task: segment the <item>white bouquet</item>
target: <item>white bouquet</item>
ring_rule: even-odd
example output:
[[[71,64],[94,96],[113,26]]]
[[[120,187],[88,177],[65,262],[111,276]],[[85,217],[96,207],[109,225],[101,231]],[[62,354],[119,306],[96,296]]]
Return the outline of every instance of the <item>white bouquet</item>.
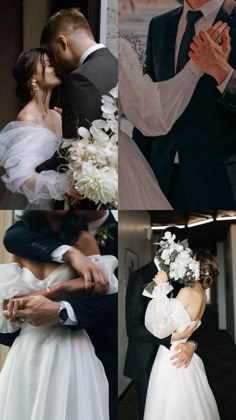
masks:
[[[68,173],[72,175],[74,188],[79,195],[92,201],[96,204],[98,209],[103,205],[113,208],[117,208],[118,198],[118,107],[117,103],[118,99],[118,86],[117,86],[109,92],[109,95],[103,95],[101,108],[103,119],[99,119],[92,122],[89,130],[83,127],[78,128],[79,139],[64,140],[61,149],[67,149],[66,157],[69,161],[68,166]]]
[[[165,271],[171,281],[175,281],[185,285],[187,287],[193,287],[195,281],[199,279],[200,273],[200,267],[199,262],[194,259],[192,251],[189,247],[187,240],[180,242],[175,242],[176,236],[170,232],[166,232],[162,240],[158,243],[159,247],[155,256],[154,261],[157,267],[158,271]],[[152,294],[154,288],[157,284],[154,280],[146,285],[145,290],[151,294]]]

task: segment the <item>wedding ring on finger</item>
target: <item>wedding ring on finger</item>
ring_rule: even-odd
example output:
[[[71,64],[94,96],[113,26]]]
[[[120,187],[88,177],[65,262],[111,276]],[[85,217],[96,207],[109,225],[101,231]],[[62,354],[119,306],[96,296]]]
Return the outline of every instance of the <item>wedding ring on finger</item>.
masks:
[[[223,42],[221,38],[218,38],[216,41],[217,44],[221,46]]]
[[[20,322],[23,323],[25,322],[25,318],[24,317],[20,317],[22,318],[19,318]]]

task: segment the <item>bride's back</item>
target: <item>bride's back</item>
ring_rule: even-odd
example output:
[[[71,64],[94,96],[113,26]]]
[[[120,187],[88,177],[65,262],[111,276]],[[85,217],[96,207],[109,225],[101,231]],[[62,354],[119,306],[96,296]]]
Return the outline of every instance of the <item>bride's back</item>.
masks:
[[[206,295],[203,288],[201,286],[199,282],[195,282],[194,287],[185,287],[181,289],[177,296],[177,300],[179,300],[182,304],[188,313],[192,321],[199,320],[202,316],[205,310],[206,304]]]
[[[201,318],[205,310],[207,300],[205,290],[212,286],[218,275],[219,271],[219,266],[216,258],[212,255],[206,252],[202,251],[196,251],[194,254],[194,258],[199,262],[200,274],[199,280],[194,282],[193,287],[185,287],[181,289],[177,297],[177,298],[183,305],[193,321]]]

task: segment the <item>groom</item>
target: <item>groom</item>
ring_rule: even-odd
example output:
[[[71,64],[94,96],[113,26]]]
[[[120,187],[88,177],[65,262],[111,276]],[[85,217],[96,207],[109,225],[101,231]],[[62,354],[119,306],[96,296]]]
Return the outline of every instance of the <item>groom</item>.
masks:
[[[116,86],[118,79],[118,73],[117,60],[103,44],[99,44],[95,42],[91,29],[84,15],[76,8],[70,9],[62,9],[51,17],[43,31],[41,38],[41,44],[46,44],[51,58],[57,72],[63,79],[62,90],[61,94],[62,98],[62,112],[63,134],[63,138],[77,138],[77,128],[82,126],[89,128],[93,120],[100,118],[102,113],[101,108],[101,98],[103,94],[108,94],[110,90]]]
[[[144,153],[152,167],[163,191],[175,209],[194,210],[201,208],[215,209],[222,208],[236,208],[236,193],[234,183],[236,167],[236,149],[235,134],[236,122],[234,114],[235,110],[232,106],[232,96],[235,96],[235,84],[236,76],[232,69],[236,67],[236,9],[234,0],[186,0],[183,6],[157,17],[153,18],[150,24],[147,43],[147,54],[146,71],[155,82],[170,79],[183,68],[189,57],[190,45],[195,34],[212,26],[214,22],[220,21],[227,22],[230,28],[231,44],[232,48],[228,64],[226,60],[216,59],[213,67],[220,67],[222,77],[218,78],[216,74],[204,74],[198,84],[191,100],[185,111],[167,135],[147,140],[136,128],[134,132],[134,139]]]
[[[64,328],[86,329],[95,349],[97,356],[103,364],[109,383],[110,420],[117,420],[117,322],[117,293],[80,300],[76,299],[69,299],[64,303],[63,312],[63,319],[59,319],[60,315],[59,304],[41,296],[26,298],[24,309],[15,316],[23,317],[36,326],[61,323]],[[63,235],[58,239],[48,237],[47,232],[40,233],[32,231],[24,222],[18,221],[5,232],[4,243],[7,250],[14,254],[37,261],[55,261],[60,263],[69,262],[75,270],[83,276],[91,279],[96,283],[101,282],[99,270],[89,260],[73,247],[66,244],[63,239]],[[64,225],[72,226],[72,217],[86,216],[85,212],[81,214],[75,210],[68,212],[64,211],[40,212],[46,215],[51,226],[60,232],[60,226]],[[101,215],[100,219],[96,219],[90,215],[90,227],[95,227],[95,235],[100,226],[108,226],[110,220],[110,225],[117,225],[110,213],[106,212]],[[11,346],[17,334],[0,334],[0,343]],[[114,235],[106,249],[107,253],[112,253],[118,245],[112,243],[118,239]],[[91,222],[95,222],[96,226],[91,226]]]
[[[61,91],[62,123],[63,138],[70,139],[78,138],[78,128],[83,127],[90,128],[91,123],[102,116],[101,105],[102,95],[106,94],[117,85],[118,77],[118,69],[117,60],[107,48],[103,44],[99,44],[95,42],[91,29],[84,15],[76,8],[63,9],[51,16],[42,33],[41,40],[41,45],[46,45],[51,59],[57,73],[63,80]],[[56,169],[62,162],[55,153],[53,158],[44,163],[37,168],[37,172],[41,172],[45,170]],[[88,200],[82,202],[84,209],[94,209],[94,204]]]

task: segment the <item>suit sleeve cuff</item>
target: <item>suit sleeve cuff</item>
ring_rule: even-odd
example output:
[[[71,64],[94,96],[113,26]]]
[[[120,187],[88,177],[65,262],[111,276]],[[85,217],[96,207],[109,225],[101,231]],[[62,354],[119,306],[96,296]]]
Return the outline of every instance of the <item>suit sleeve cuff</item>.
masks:
[[[222,94],[223,94],[227,86],[230,81],[233,74],[233,71],[235,70],[232,69],[226,78],[221,84],[217,86],[217,88],[221,93]]]

